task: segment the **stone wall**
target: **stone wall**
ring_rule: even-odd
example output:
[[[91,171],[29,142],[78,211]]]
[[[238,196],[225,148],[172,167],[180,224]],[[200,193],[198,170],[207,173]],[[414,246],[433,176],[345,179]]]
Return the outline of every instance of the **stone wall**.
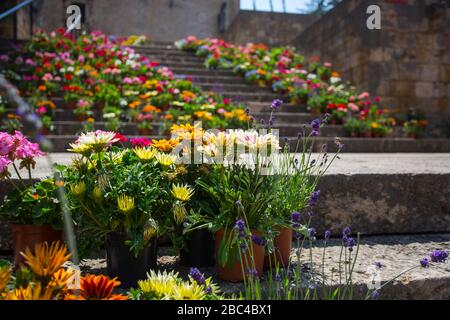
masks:
[[[285,45],[289,43],[302,31],[310,24],[314,21],[314,16],[305,14],[292,14],[268,12],[262,12],[241,10],[235,17],[229,28],[224,35],[225,39],[233,43],[242,44],[249,42],[262,43],[272,46],[277,45]]]
[[[344,0],[341,4],[304,30],[293,42],[299,51],[307,55],[320,55],[322,59],[333,62],[336,70],[340,71],[344,79],[356,84],[362,89],[382,97],[387,107],[395,110],[404,111],[411,107],[426,113],[429,118],[436,123],[447,121],[447,117],[450,113],[450,23],[450,8],[446,1],[434,0]],[[368,6],[373,4],[379,5],[381,9],[381,30],[369,30],[366,26],[366,21],[369,16],[366,12]]]
[[[0,21],[0,38],[9,39],[16,37],[19,39],[29,39],[31,32],[31,21],[30,14],[31,6],[27,5],[16,12],[1,20]],[[1,13],[13,7],[21,1],[15,0],[5,0],[0,2],[0,11]]]
[[[65,25],[66,14],[65,9],[73,3],[85,4],[86,20],[81,27],[86,30],[100,30],[108,34],[119,35],[144,34],[156,41],[174,41],[192,34],[201,37],[219,37],[218,16],[222,4],[226,2],[226,20],[225,27],[227,27],[239,10],[239,0],[126,0],[80,0],[76,1],[62,0],[40,0],[36,15],[36,26],[45,30],[50,31]]]

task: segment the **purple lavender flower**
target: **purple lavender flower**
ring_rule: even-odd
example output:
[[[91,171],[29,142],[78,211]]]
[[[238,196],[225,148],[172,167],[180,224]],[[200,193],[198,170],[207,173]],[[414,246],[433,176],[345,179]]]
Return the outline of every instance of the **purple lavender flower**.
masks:
[[[242,219],[240,219],[236,221],[235,226],[236,230],[241,231],[243,232],[245,227],[245,221]]]
[[[318,198],[320,194],[320,190],[319,190],[312,192],[312,193],[309,200],[308,205],[310,207],[314,206],[317,202]]]
[[[377,269],[379,270],[384,266],[380,263],[382,262],[375,262],[374,264],[376,268]]]
[[[301,226],[301,224],[297,222],[293,222],[292,225],[293,228],[296,229],[300,228]]]
[[[425,259],[420,260],[420,263],[423,268],[428,268],[430,266],[429,261],[429,259],[427,258],[423,258]]]
[[[379,290],[375,290],[372,294],[372,298],[375,300],[379,299],[380,295],[381,295]]]
[[[212,293],[212,289],[210,286],[205,289],[206,294],[211,294]]]
[[[344,245],[350,252],[353,251],[353,248],[356,244],[356,242],[352,237],[346,236],[345,235],[343,239]]]
[[[271,128],[274,124],[274,117],[271,117],[269,120],[269,125]]]
[[[277,282],[281,282],[282,279],[279,273],[278,272],[275,276],[275,281]]]
[[[260,119],[260,121],[261,125],[265,125],[265,120],[264,119]]]
[[[310,238],[314,240],[315,238],[316,233],[316,229],[314,228],[309,228],[308,230],[308,234]]]
[[[248,268],[246,270],[246,275],[250,277],[256,277],[254,278],[258,277],[258,273],[256,269],[252,269]]]
[[[259,246],[265,246],[267,243],[267,241],[263,238],[256,235],[252,235],[252,239],[253,243],[254,243]]]
[[[246,106],[245,112],[247,116],[250,114],[250,109],[247,107]]]
[[[200,271],[199,269],[194,267],[190,269],[190,273],[189,274],[192,279],[199,285],[203,285],[205,282],[206,281],[203,275]]]
[[[302,236],[300,232],[296,231],[293,232],[293,237],[297,240],[301,238]]]
[[[275,99],[275,101],[274,99],[271,105],[272,110],[276,110],[280,108],[279,107],[283,104],[283,101],[279,99]]]
[[[298,132],[297,137],[298,141],[299,140],[302,138],[303,134],[302,132]]]
[[[332,234],[331,230],[326,230],[324,236],[325,240],[329,240],[330,239]]]
[[[435,250],[430,254],[431,260],[432,262],[436,262],[441,263],[445,262],[449,255],[450,254],[446,251],[442,250]]]
[[[311,122],[312,136],[318,136],[319,134],[319,133],[321,122],[319,119],[315,119]]]
[[[292,211],[291,217],[292,221],[297,222],[301,221],[300,220],[301,215],[300,212],[296,211],[294,211],[293,213]]]
[[[342,233],[344,237],[345,236],[349,236],[351,233],[351,228],[347,226],[347,227],[344,228]]]

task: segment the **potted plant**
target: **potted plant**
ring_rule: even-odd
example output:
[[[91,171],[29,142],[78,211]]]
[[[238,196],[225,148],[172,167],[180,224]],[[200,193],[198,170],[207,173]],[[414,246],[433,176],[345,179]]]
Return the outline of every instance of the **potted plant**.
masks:
[[[170,196],[169,188],[164,184],[168,176],[174,176],[167,173],[174,161],[173,157],[169,155],[164,156],[152,147],[144,148],[125,149],[112,144],[120,142],[120,137],[114,132],[96,131],[81,135],[77,142],[71,145],[70,151],[80,154],[84,157],[73,166],[67,168],[67,174],[72,206],[80,213],[76,218],[80,231],[85,238],[98,239],[105,238],[108,273],[113,277],[119,276],[123,286],[134,286],[137,280],[143,278],[148,270],[156,267],[157,255],[157,236],[161,234],[160,227],[166,216],[164,210]]]
[[[36,243],[47,241],[62,240],[61,224],[62,224],[60,204],[57,194],[57,189],[60,183],[51,179],[45,179],[34,184],[32,180],[32,170],[36,163],[35,158],[44,155],[37,144],[31,143],[18,131],[13,135],[1,132],[0,137],[0,178],[8,180],[13,188],[5,197],[0,208],[0,217],[9,222],[12,226],[13,238],[14,259],[16,266],[23,262],[20,252],[28,246],[33,248]],[[26,169],[28,180],[23,179],[20,169]],[[13,177],[9,167],[13,167],[16,177]]]
[[[254,130],[249,131],[237,130],[235,132],[219,133],[218,136],[213,134],[207,136],[205,144],[202,148],[203,156],[213,163],[211,167],[211,175],[207,181],[197,181],[198,185],[208,194],[218,212],[211,212],[211,229],[215,234],[215,246],[219,277],[228,281],[240,281],[245,279],[247,267],[251,270],[252,275],[257,274],[262,275],[264,263],[264,252],[265,240],[262,232],[265,228],[267,209],[273,198],[270,178],[261,174],[265,166],[264,158],[279,148],[278,140],[272,134],[260,135]],[[247,147],[254,152],[246,154],[250,158],[248,163],[242,160],[246,157],[238,152],[248,150]],[[249,141],[266,141],[257,145],[252,143],[248,144]],[[226,154],[219,151],[225,147],[226,142]],[[223,159],[227,159],[227,165],[223,165]]]
[[[152,134],[153,132],[153,120],[154,118],[152,114],[148,113],[140,113],[136,118],[137,126],[139,134],[141,135],[148,136]]]

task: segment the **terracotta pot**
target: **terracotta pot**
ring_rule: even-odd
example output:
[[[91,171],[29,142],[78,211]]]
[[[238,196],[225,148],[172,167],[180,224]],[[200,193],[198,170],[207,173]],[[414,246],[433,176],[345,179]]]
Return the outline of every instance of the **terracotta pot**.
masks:
[[[224,231],[225,230],[221,229],[215,233],[215,255],[217,263],[218,275],[221,280],[232,282],[236,282],[243,281],[244,277],[240,260],[234,257],[234,261],[231,267],[229,265],[221,266],[217,257],[222,240],[224,236]],[[254,255],[255,267],[258,274],[262,276],[264,268],[264,260],[265,250],[263,246],[258,246],[252,242],[251,244]],[[261,233],[255,230],[251,230],[253,235],[261,236]],[[249,253],[247,253],[246,260],[250,259]],[[230,231],[233,232],[233,230]],[[249,252],[249,250],[246,251]]]
[[[16,267],[24,263],[24,259],[20,253],[20,252],[24,252],[27,247],[33,250],[36,244],[46,242],[50,243],[56,241],[63,241],[63,234],[62,230],[56,230],[50,225],[28,225],[12,224],[13,249],[14,251],[14,263]]]
[[[267,256],[265,258],[265,266],[270,266],[270,262],[273,265],[277,264],[281,267],[286,267],[289,265],[290,257],[292,246],[292,239],[293,233],[291,228],[285,228],[277,228],[279,234],[274,240],[274,251],[271,257]]]

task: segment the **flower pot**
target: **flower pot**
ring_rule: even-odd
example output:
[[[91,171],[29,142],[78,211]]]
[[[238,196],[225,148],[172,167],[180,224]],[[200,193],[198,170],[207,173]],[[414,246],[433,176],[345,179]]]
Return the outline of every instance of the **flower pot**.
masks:
[[[240,260],[236,257],[234,257],[234,261],[231,267],[229,265],[221,266],[217,257],[222,240],[224,236],[224,230],[220,229],[215,235],[215,253],[219,278],[225,281],[236,282],[243,281],[244,276]],[[251,242],[252,247],[254,254],[255,268],[259,276],[263,274],[264,264],[264,260],[265,250],[263,246],[259,246]],[[249,250],[247,250],[246,258],[249,262],[250,257]],[[252,234],[260,236],[261,234],[257,231],[252,231]],[[233,228],[230,232],[234,232]]]
[[[66,104],[66,108],[72,110],[76,108],[77,104],[77,102],[75,101],[67,101]]]
[[[293,233],[291,228],[285,228],[287,227],[281,228],[277,228],[279,234],[274,240],[274,251],[269,260],[269,255],[265,256],[265,266],[268,266],[278,264],[279,266],[284,268],[288,266],[290,261],[290,257],[292,246],[292,239]]]
[[[76,114],[75,116],[75,120],[81,122],[85,121],[87,118],[87,116],[85,115],[80,114]]]
[[[188,234],[188,238],[185,245],[180,253],[180,262],[182,266],[191,267],[210,267],[214,265],[214,252],[215,244],[213,236],[209,230],[205,229],[200,229],[192,231]]]
[[[28,246],[33,251],[36,244],[46,242],[51,243],[55,241],[63,241],[63,234],[62,230],[56,230],[50,225],[29,225],[11,224],[12,231],[13,245],[14,261],[14,265],[17,267],[22,264],[24,264],[25,259],[23,257],[19,252],[24,252]]]
[[[106,236],[106,250],[107,270],[109,277],[118,277],[118,279],[121,283],[121,287],[126,288],[136,286],[138,280],[142,280],[146,278],[146,274],[151,269],[155,269],[157,264],[157,244],[156,239],[152,239],[150,243],[141,251],[137,257],[134,254],[125,243],[127,236],[119,233],[111,233]]]

